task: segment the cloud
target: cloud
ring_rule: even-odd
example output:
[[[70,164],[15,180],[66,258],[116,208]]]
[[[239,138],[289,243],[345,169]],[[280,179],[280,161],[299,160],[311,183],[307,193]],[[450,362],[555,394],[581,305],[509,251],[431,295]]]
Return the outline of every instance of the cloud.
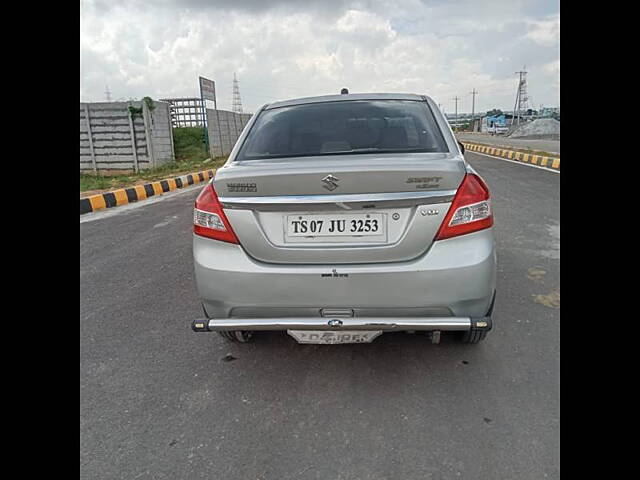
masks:
[[[528,23],[533,27],[527,34],[527,37],[540,45],[548,47],[556,46],[559,44],[560,34],[560,24],[559,15],[554,15],[547,19],[539,21],[533,21]]]
[[[272,2],[223,0],[212,2],[194,0],[149,2],[137,1],[84,2],[81,6],[81,101],[104,101],[107,84],[114,99],[140,98],[147,95],[154,98],[198,96],[198,75],[216,80],[219,108],[231,108],[233,72],[237,72],[245,111],[254,111],[262,104],[280,99],[335,93],[345,86],[352,92],[376,91],[426,93],[452,112],[454,96],[460,96],[459,111],[471,111],[471,89],[477,88],[476,109],[512,108],[517,82],[514,72],[528,65],[530,95],[539,103],[551,105],[559,99],[559,18],[556,5],[544,2],[503,1],[489,2],[442,2],[411,0],[312,1],[304,4],[286,0]]]
[[[555,60],[543,66],[545,72],[546,72],[551,75],[558,76],[559,78],[560,70],[560,62],[559,60]]]

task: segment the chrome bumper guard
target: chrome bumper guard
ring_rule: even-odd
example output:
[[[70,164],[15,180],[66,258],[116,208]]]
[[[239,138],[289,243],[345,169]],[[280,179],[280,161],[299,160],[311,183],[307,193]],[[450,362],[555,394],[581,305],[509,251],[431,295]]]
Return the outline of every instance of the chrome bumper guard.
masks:
[[[252,318],[210,319],[197,319],[192,322],[192,329],[197,332],[228,330],[246,330],[250,331],[269,330],[326,330],[330,331],[351,330],[413,331],[466,331],[472,329],[491,330],[491,316],[475,318],[465,317],[389,317],[313,318],[294,317],[290,318]]]

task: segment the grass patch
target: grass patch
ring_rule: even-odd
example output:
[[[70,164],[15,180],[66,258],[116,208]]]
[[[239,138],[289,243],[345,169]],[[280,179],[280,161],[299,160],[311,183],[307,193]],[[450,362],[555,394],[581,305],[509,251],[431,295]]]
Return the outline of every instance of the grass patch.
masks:
[[[204,135],[205,131],[204,127],[175,127],[173,133],[175,156],[177,161],[200,160],[204,160],[209,156],[206,147]]]
[[[175,155],[176,160],[161,166],[136,173],[123,173],[119,175],[97,175],[85,173],[80,173],[80,192],[96,191],[103,191],[126,187],[137,184],[146,183],[198,171],[218,168],[226,162],[226,157],[210,160],[204,141],[204,129],[199,127],[182,127],[173,129]]]

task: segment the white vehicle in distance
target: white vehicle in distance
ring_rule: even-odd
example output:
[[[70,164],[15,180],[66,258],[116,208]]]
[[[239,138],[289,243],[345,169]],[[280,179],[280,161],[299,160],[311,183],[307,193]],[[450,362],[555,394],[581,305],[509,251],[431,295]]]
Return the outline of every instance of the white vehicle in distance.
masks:
[[[506,126],[493,126],[491,127],[487,127],[487,131],[488,133],[497,134],[504,134],[508,132],[509,128]]]

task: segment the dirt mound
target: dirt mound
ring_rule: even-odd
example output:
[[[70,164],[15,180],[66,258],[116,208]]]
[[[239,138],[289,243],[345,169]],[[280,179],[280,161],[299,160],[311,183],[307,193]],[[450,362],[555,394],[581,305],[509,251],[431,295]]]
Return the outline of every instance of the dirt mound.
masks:
[[[556,140],[560,140],[560,122],[552,118],[544,118],[542,119],[538,119],[520,126],[508,136],[511,138],[518,138],[541,139]]]

